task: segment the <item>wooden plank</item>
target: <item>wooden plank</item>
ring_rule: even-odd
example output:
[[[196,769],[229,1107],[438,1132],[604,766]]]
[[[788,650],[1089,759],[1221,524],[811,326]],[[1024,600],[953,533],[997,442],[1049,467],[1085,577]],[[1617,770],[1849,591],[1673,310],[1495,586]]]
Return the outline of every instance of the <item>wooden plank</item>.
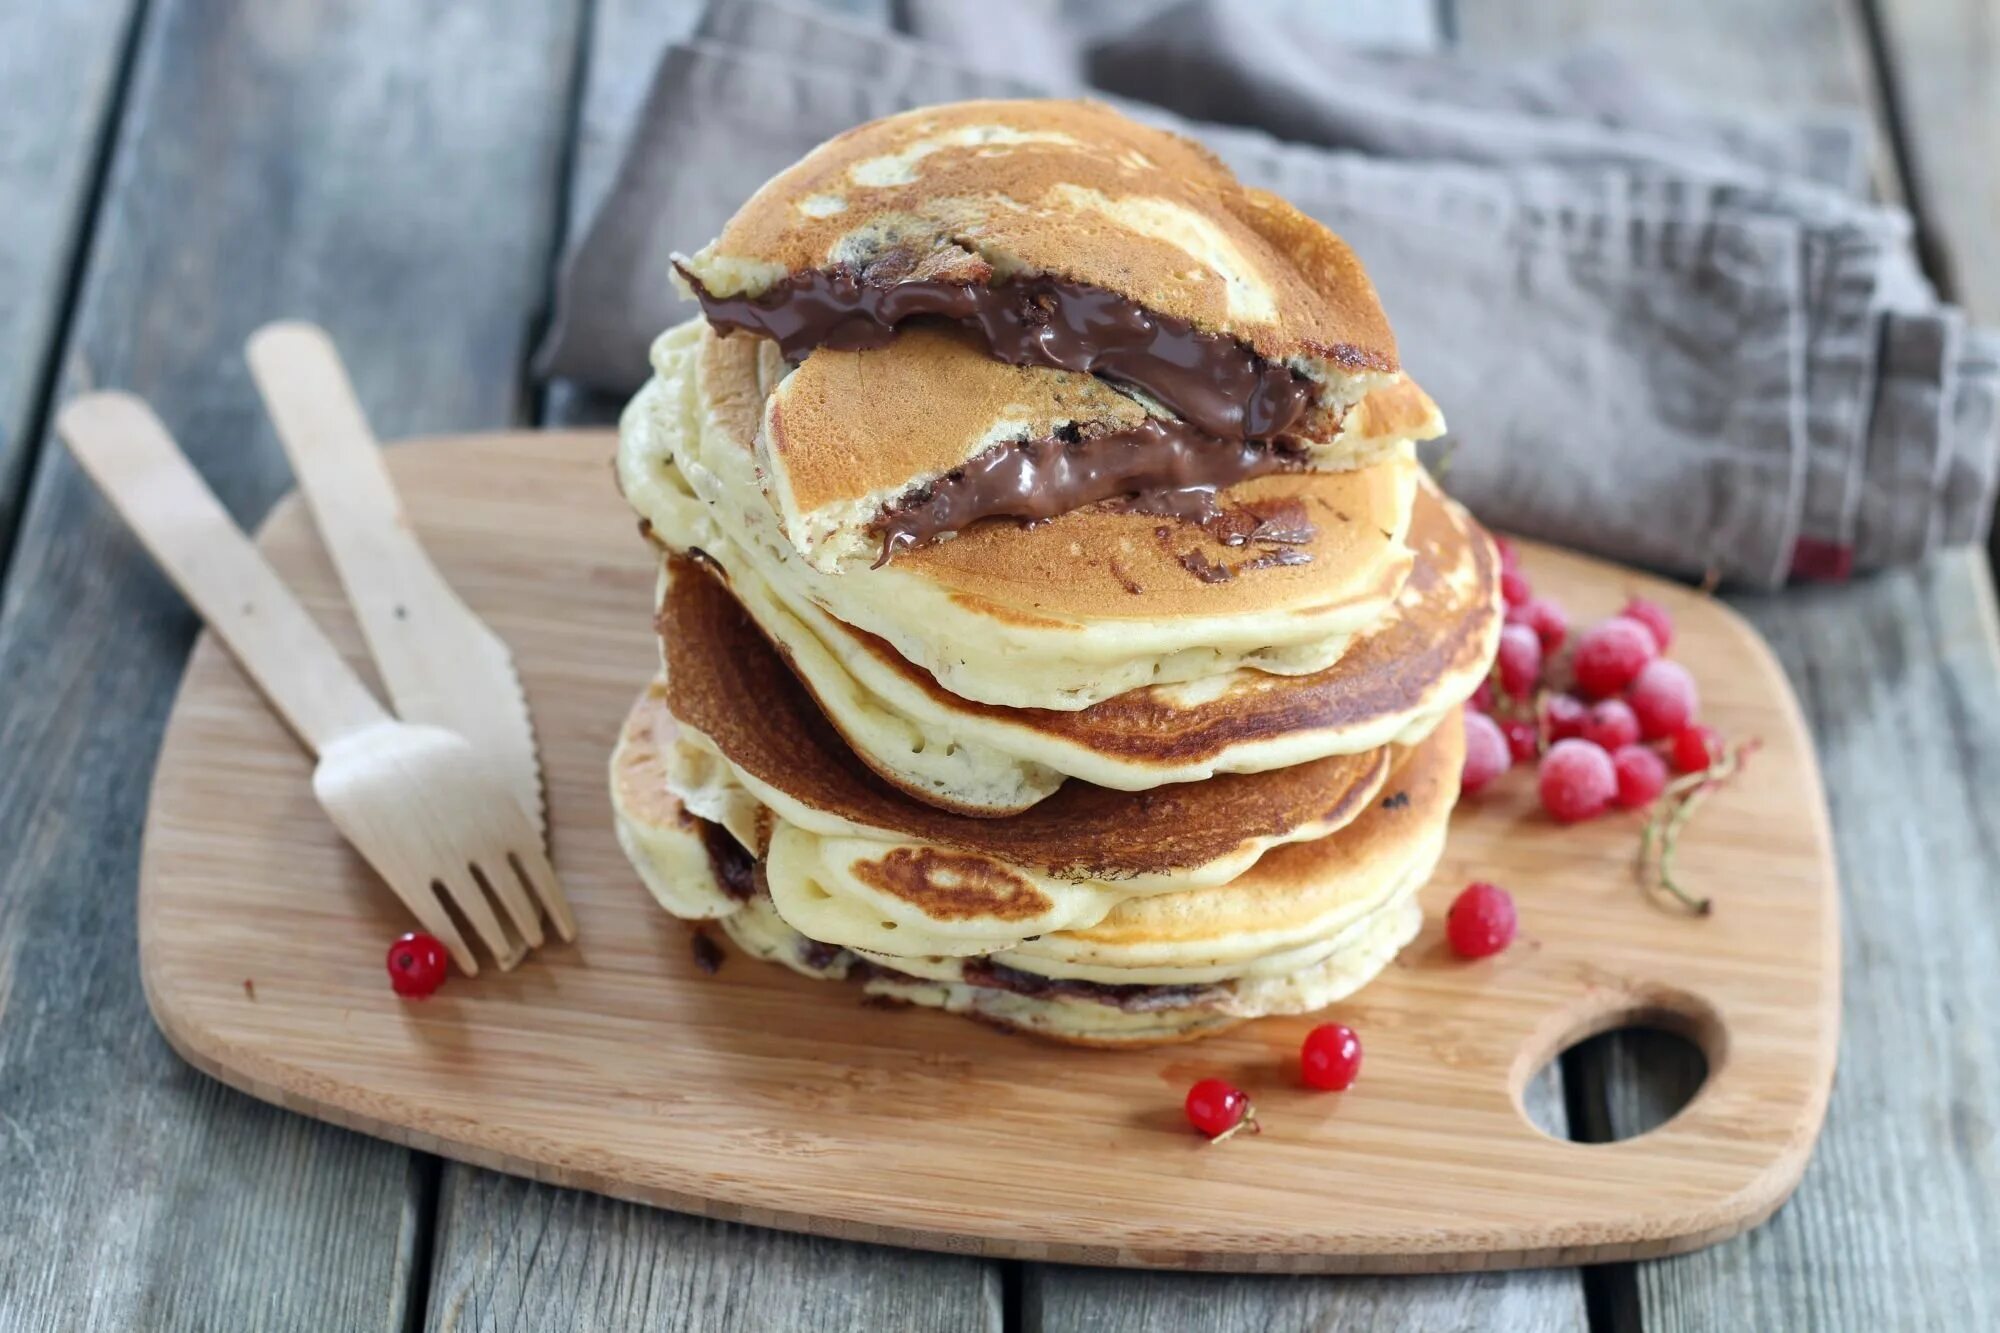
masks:
[[[1819,1150],[1795,1199],[1763,1230],[1702,1253],[1615,1270],[1596,1279],[1611,1327],[1985,1327],[2000,1321],[2000,1282],[1984,1255],[2000,1192],[1990,1141],[2000,1087],[1991,1034],[2000,1018],[2000,938],[1990,914],[1992,868],[2000,851],[2000,810],[1991,799],[1992,775],[2000,764],[2000,658],[1990,575],[1977,553],[1960,551],[1858,585],[1738,600],[1783,661],[1813,725],[1842,865],[1846,965],[1842,1069]],[[1730,3],[1564,6],[1536,2],[1463,8],[1466,41],[1475,49],[1539,55],[1585,38],[1622,48],[1686,89],[1727,104],[1881,106],[1856,9],[1830,0],[1795,0],[1751,9]],[[1629,1133],[1687,1097],[1699,1073],[1660,1042],[1624,1039],[1602,1047],[1605,1108],[1614,1133]],[[1945,132],[1963,133],[1964,114]]]
[[[192,619],[56,447],[44,444],[0,623],[0,1125],[0,1328],[400,1328],[428,1229],[432,1169],[409,1152],[270,1109],[191,1072],[158,1039],[139,992],[131,892],[153,751],[194,627]],[[61,396],[91,385],[126,385],[151,398],[237,515],[255,518],[284,484],[284,468],[238,358],[242,338],[262,320],[289,313],[320,319],[342,340],[366,403],[385,432],[512,419],[531,314],[544,284],[577,7],[526,0],[469,7],[438,1],[376,5],[163,0],[150,10],[59,384]],[[239,961],[245,979],[283,975],[283,952]]]
[[[930,1254],[791,1234],[678,1214],[468,1168],[449,1170],[440,1202],[437,1262],[430,1294],[428,1327],[473,1333],[530,1328],[628,1328],[696,1333],[720,1329],[876,1332],[883,1329],[998,1330],[1003,1326],[1000,1266],[967,1257]]]
[[[0,244],[0,572],[15,524],[27,471],[42,391],[100,163],[100,150],[113,115],[123,59],[138,8],[137,0],[77,0],[57,5],[11,5],[0,9],[0,87],[6,95],[6,126],[0,134],[0,198],[6,201],[5,241]]]
[[[1899,140],[1913,208],[1936,246],[1932,259],[1945,269],[1937,274],[1951,295],[1983,322],[2000,321],[2000,258],[1992,241],[2000,223],[2000,84],[1992,76],[2000,57],[2000,24],[1990,0],[1873,0],[1872,7],[1900,131]]]

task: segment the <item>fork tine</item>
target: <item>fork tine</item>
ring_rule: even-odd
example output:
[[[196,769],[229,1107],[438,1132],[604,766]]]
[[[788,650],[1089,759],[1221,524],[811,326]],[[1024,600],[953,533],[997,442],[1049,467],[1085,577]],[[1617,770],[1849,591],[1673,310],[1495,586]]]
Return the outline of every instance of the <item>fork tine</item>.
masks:
[[[511,970],[525,955],[526,949],[517,946],[507,937],[490,902],[469,866],[440,880],[453,903],[471,924],[474,931],[494,956],[502,971]]]
[[[541,947],[545,938],[537,911],[520,884],[510,865],[503,864],[498,872],[476,863],[471,868],[473,875],[498,898],[516,929],[530,948]]]
[[[559,936],[566,942],[573,942],[577,934],[575,919],[553,867],[538,841],[525,844],[529,850],[511,854],[516,869],[532,890],[553,923]]]
[[[391,886],[415,916],[425,931],[443,943],[461,972],[468,977],[478,975],[479,968],[476,958],[447,912],[428,883],[420,885],[415,892],[407,892],[402,884],[391,881]]]

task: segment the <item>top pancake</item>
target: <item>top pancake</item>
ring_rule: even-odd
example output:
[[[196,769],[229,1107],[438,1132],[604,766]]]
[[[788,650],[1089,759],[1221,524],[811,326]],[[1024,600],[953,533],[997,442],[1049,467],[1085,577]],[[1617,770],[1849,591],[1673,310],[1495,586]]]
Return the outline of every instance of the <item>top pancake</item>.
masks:
[[[1180,426],[1166,410],[1087,374],[1044,367],[1012,365],[991,359],[973,334],[950,326],[913,324],[883,347],[851,351],[823,347],[778,381],[770,394],[758,441],[768,490],[794,548],[826,573],[874,561],[881,544],[868,530],[887,506],[947,476],[987,450],[1062,437],[1085,440],[1132,430],[1152,418]],[[1344,415],[1328,440],[1288,439],[1288,468],[1340,469],[1374,462],[1398,445],[1441,435],[1444,422],[1434,403],[1409,378],[1399,375],[1372,391]],[[1205,453],[1234,461],[1238,446],[1198,434],[1189,455],[1197,463]],[[1086,494],[1070,508],[1104,497]],[[1052,475],[1056,486],[1076,481]]]
[[[1396,346],[1372,285],[1346,243],[1278,197],[1242,186],[1216,157],[1187,139],[1136,123],[1099,102],[1022,100],[965,102],[914,110],[862,125],[830,140],[766,184],[686,267],[715,295],[756,295],[790,274],[840,267],[859,271],[871,281],[925,279],[992,283],[1022,274],[1047,275],[1110,290],[1203,332],[1230,335],[1279,365],[1308,359],[1350,372],[1394,372]]]

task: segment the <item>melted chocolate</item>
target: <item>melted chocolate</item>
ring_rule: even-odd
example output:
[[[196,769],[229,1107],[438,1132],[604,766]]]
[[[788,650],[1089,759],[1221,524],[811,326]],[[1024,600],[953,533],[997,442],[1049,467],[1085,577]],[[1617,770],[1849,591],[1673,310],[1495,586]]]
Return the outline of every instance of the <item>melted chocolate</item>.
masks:
[[[1074,439],[1058,437],[994,445],[949,473],[892,501],[872,526],[884,536],[879,565],[899,551],[928,543],[990,516],[1042,521],[1094,502],[1125,496],[1128,507],[1190,521],[1205,522],[1218,514],[1215,490],[1249,478],[1304,465],[1296,450],[1284,444],[1222,441],[1178,421],[1152,418],[1137,426]]]
[[[968,984],[1003,990],[1034,998],[1078,998],[1108,1004],[1134,1013],[1188,1007],[1215,993],[1212,987],[1189,985],[1114,984],[1042,976],[997,963],[988,958],[978,957],[964,960],[961,973]]]
[[[715,296],[685,268],[681,268],[712,326],[723,332],[741,330],[774,340],[787,358],[796,362],[817,347],[858,350],[884,346],[903,320],[923,316],[951,319],[979,332],[994,357],[1008,364],[1049,367],[1098,375],[1143,391],[1210,436],[1233,441],[1270,439],[1294,428],[1314,402],[1315,386],[1305,376],[1267,360],[1233,337],[1198,331],[1184,321],[1149,311],[1129,298],[1101,287],[1040,276],[993,284],[923,279],[884,281],[847,266],[791,273],[758,296]]]
[[[723,827],[710,821],[697,819],[702,839],[715,877],[722,890],[730,897],[739,901],[750,901],[756,890],[756,859]]]

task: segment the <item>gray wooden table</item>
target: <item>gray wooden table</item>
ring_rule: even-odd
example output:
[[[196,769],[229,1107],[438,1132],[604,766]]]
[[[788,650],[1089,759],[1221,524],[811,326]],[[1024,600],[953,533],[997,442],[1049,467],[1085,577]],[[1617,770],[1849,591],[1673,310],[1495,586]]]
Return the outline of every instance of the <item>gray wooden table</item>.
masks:
[[[253,523],[288,483],[237,352],[254,325],[285,313],[331,326],[385,434],[605,418],[606,403],[535,391],[525,372],[562,246],[603,186],[654,53],[692,21],[690,0],[30,0],[0,7],[0,1235],[0,1329],[672,1328],[677,1329],[2000,1328],[2000,1149],[2000,923],[2000,639],[1987,560],[1969,551],[1849,586],[1739,601],[1782,658],[1814,724],[1832,807],[1847,903],[1842,1066],[1823,1140],[1798,1195],[1766,1228],[1693,1257],[1582,1270],[1397,1280],[1134,1274],[906,1253],[708,1222],[505,1178],[288,1115],[220,1087],[180,1064],[154,1031],[137,984],[132,888],[151,760],[196,625],[50,440],[51,405],[93,384],[129,386],[154,402],[235,513]],[[1853,107],[1877,125],[1879,187],[1915,210],[1934,275],[1986,320],[2000,319],[2000,33],[1988,0],[1446,0],[1350,5],[1357,36],[1445,41],[1494,56],[1545,54],[1588,39],[1623,49],[1688,89],[1736,107]],[[1620,1035],[1572,1052],[1541,1090],[1544,1120],[1587,1138],[1631,1132],[1683,1098],[1697,1072],[1658,1039]]]

